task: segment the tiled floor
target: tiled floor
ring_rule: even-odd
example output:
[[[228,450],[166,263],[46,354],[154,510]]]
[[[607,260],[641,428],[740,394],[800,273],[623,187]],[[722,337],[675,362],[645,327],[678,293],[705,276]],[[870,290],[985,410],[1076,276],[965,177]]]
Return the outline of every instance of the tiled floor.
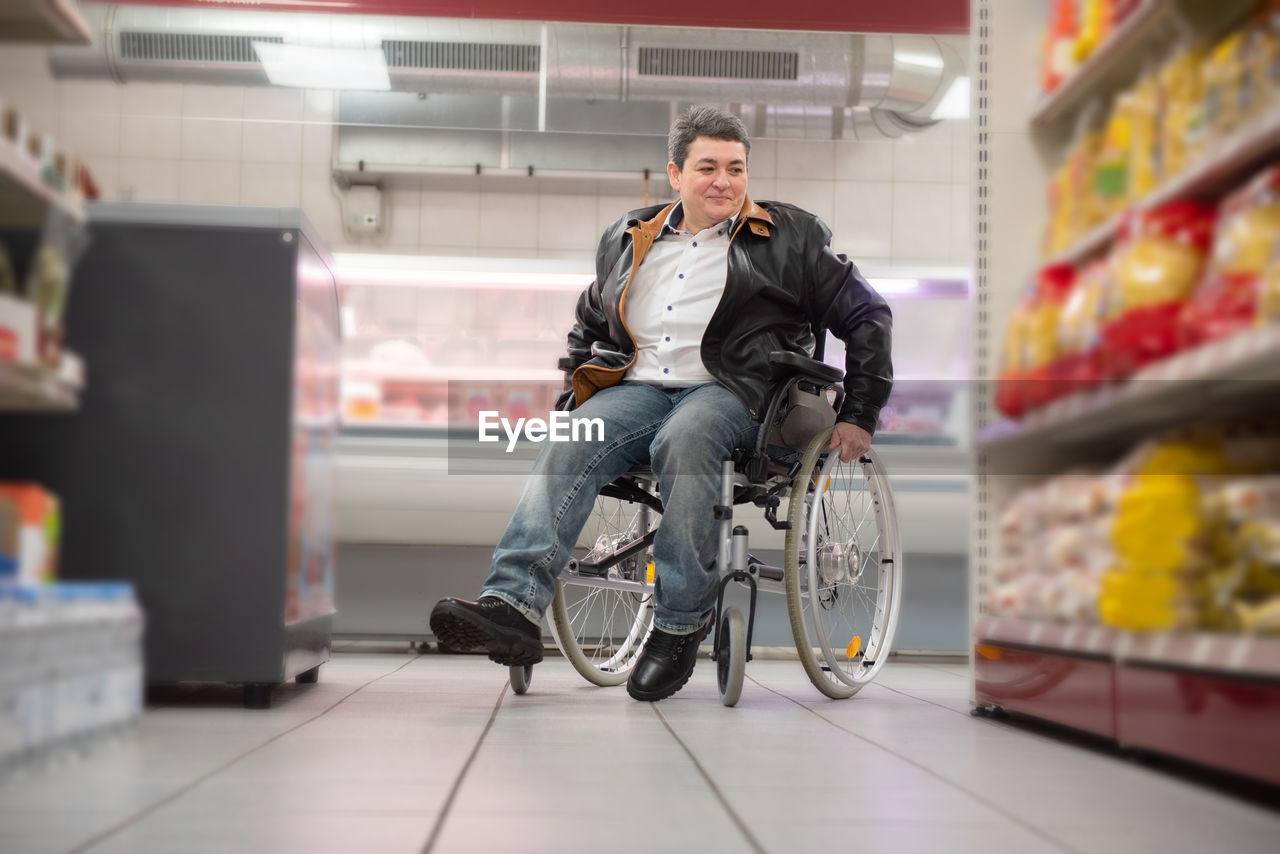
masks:
[[[314,686],[282,686],[271,712],[242,711],[235,692],[213,688],[151,706],[136,731],[0,786],[0,849],[4,854],[198,852],[631,852],[741,851],[990,852],[1274,852],[1280,835],[1280,814],[1213,788],[1035,731],[968,716],[966,670],[959,664],[890,663],[876,683],[848,702],[823,700],[794,661],[753,660],[739,706],[728,710],[718,702],[712,664],[703,660],[685,690],[658,705],[633,702],[622,689],[592,688],[557,657],[536,667],[530,693],[516,697],[505,686],[505,671],[482,658],[360,650],[336,654]]]

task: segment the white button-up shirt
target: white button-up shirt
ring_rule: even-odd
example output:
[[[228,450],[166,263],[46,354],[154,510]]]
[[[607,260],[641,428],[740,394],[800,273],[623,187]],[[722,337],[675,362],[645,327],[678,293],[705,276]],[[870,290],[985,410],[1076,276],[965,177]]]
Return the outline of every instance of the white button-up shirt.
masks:
[[[667,387],[686,387],[715,381],[702,362],[700,348],[705,330],[721,298],[726,282],[728,252],[734,218],[724,221],[696,234],[675,229],[683,214],[678,203],[668,217],[660,234],[645,256],[628,288],[624,306],[626,324],[636,343],[636,359],[626,375],[626,379]]]

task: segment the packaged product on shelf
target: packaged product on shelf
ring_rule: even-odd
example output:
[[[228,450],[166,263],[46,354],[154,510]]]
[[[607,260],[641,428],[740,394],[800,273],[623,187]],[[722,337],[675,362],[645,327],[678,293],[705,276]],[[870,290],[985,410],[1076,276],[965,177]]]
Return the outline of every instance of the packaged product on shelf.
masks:
[[[1280,166],[1272,166],[1224,202],[1215,231],[1213,246],[1206,275],[1182,311],[1179,321],[1180,346],[1190,347],[1225,336],[1255,325],[1263,319],[1264,291],[1268,284],[1263,277],[1264,269],[1280,250]]]
[[[13,540],[0,540],[4,560],[0,560],[0,574],[9,566],[11,574],[7,576],[0,575],[0,581],[34,584],[52,580],[56,575],[61,522],[58,498],[37,484],[13,482],[0,482],[0,504],[7,504],[11,509],[6,515],[11,517],[16,513],[19,525]]]
[[[995,389],[994,403],[998,411],[1010,418],[1019,418],[1026,410],[1024,395],[1025,356],[1025,342],[1035,294],[1034,288],[1029,288],[1013,309],[1006,325]]]
[[[1068,264],[1047,265],[1038,272],[1035,297],[1027,314],[1024,335],[1024,405],[1028,408],[1040,407],[1060,396],[1065,391],[1055,374],[1054,366],[1059,353],[1058,332],[1062,310],[1075,278],[1075,268]]]
[[[1183,629],[1198,626],[1202,603],[1197,596],[1197,584],[1209,566],[1208,533],[1200,507],[1200,495],[1196,478],[1178,464],[1165,471],[1159,462],[1147,462],[1120,494],[1110,534],[1116,562],[1104,573],[1098,599],[1098,612],[1103,623],[1113,628],[1135,631]],[[1152,457],[1172,457],[1171,447]]]
[[[1079,31],[1073,45],[1072,60],[1077,64],[1085,62],[1094,52],[1110,31],[1112,20],[1111,8],[1113,0],[1084,0],[1081,4]]]
[[[1280,0],[1264,0],[1257,10],[1252,23],[1257,37],[1257,48],[1252,57],[1253,66],[1252,73],[1257,86],[1260,105],[1262,109],[1272,108],[1280,99]]]
[[[1133,90],[1119,95],[1104,128],[1093,175],[1092,190],[1100,220],[1115,215],[1122,211],[1132,197],[1131,186],[1131,151],[1134,145],[1136,125],[1139,119],[1138,98]]]
[[[1221,531],[1219,564],[1210,578],[1211,602],[1206,614],[1206,623],[1213,628],[1254,632],[1280,632],[1280,475],[1234,479],[1206,496],[1206,509]]]
[[[1106,366],[1101,354],[1100,333],[1111,286],[1109,268],[1105,262],[1097,261],[1083,268],[1075,277],[1061,311],[1058,330],[1058,356],[1055,365],[1055,378],[1066,393],[1085,390],[1095,386],[1106,378]]]
[[[1251,566],[1242,556],[1257,554],[1246,544],[1249,529],[1238,521],[1251,496],[1262,508],[1260,482],[1231,480],[1280,467],[1280,435],[1272,424],[1248,421],[1209,425],[1181,431],[1140,445],[1116,468],[1123,484],[1110,534],[1116,561],[1105,573],[1097,607],[1104,623],[1114,628],[1137,631],[1204,628],[1231,628],[1239,624],[1234,608],[1239,596],[1259,588],[1240,585],[1257,583],[1258,565]]]
[[[15,106],[8,105],[0,105],[0,139],[12,155],[20,162],[32,166],[31,158],[25,144],[29,134],[28,126],[25,119]]]
[[[1074,622],[1093,623],[1097,621],[1096,606],[1101,573],[1113,562],[1105,526],[1113,508],[1113,484],[1108,476],[1085,472],[1060,475],[1018,494],[1001,515],[1001,552],[993,568],[993,586],[984,604],[991,615]]]
[[[1123,227],[1121,237],[1109,258],[1114,300],[1108,314],[1113,316],[1102,328],[1103,352],[1113,376],[1123,377],[1152,362],[1173,354],[1178,348],[1178,316],[1200,278],[1211,239],[1216,212],[1212,205],[1193,201],[1175,201],[1134,215]]]
[[[1274,322],[1280,322],[1280,246],[1277,246],[1271,257],[1264,266],[1259,278],[1258,310],[1257,317],[1259,324]]]
[[[1202,91],[1201,67],[1202,53],[1194,48],[1187,47],[1180,50],[1163,66],[1158,75],[1158,88],[1162,102],[1158,150],[1159,165],[1156,170],[1162,179],[1173,177],[1184,171],[1191,164],[1189,142],[1200,135],[1203,119],[1201,99]]]
[[[1201,153],[1238,128],[1254,109],[1254,88],[1247,72],[1249,66],[1246,55],[1249,45],[1246,29],[1237,29],[1223,38],[1208,52],[1203,68],[1203,121],[1200,134],[1193,136],[1192,146]]]
[[[55,369],[59,364],[64,334],[63,319],[69,292],[72,271],[88,245],[88,231],[62,216],[51,214],[46,221],[37,250],[29,265],[25,292],[27,297],[36,307],[38,322],[38,336],[37,347],[39,360]]]
[[[1043,55],[1044,61],[1041,79],[1042,92],[1050,92],[1057,88],[1074,69],[1075,65],[1074,55],[1077,36],[1078,18],[1075,0],[1052,0],[1052,9],[1049,15],[1050,24],[1046,31],[1043,46]]]
[[[1126,198],[1130,204],[1140,201],[1155,190],[1163,176],[1160,170],[1159,139],[1161,98],[1159,76],[1149,72],[1142,77],[1130,96],[1131,137],[1128,152]]]
[[[1076,119],[1074,132],[1062,163],[1054,174],[1048,186],[1047,199],[1049,207],[1049,216],[1044,239],[1044,253],[1047,258],[1065,251],[1077,240],[1106,217],[1094,189],[1098,160],[1103,140],[1103,126],[1106,119],[1104,102],[1095,99],[1082,109]]]
[[[0,294],[0,361],[22,364],[32,364],[36,361],[37,319],[35,306],[25,300],[5,294]]]

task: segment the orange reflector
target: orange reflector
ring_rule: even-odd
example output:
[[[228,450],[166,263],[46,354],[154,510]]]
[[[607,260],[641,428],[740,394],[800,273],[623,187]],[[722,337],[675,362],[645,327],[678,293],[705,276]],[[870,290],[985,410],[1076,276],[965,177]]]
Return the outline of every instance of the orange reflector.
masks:
[[[646,583],[650,584],[654,583],[655,577],[655,566],[653,562],[649,562],[646,567],[646,572],[645,577]]]
[[[975,654],[979,657],[988,660],[1000,660],[1003,656],[1003,651],[1000,647],[978,643],[975,647]]]
[[[856,657],[860,651],[861,647],[861,640],[860,636],[854,636],[851,640],[847,647],[846,652],[848,658],[852,659]]]

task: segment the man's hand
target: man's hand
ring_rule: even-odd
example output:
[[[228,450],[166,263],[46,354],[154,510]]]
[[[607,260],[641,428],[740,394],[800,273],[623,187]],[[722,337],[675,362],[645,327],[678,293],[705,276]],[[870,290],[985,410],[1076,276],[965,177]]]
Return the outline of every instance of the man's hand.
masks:
[[[840,460],[847,463],[863,454],[870,449],[871,437],[869,433],[860,427],[847,422],[836,422],[828,450],[840,449]]]

